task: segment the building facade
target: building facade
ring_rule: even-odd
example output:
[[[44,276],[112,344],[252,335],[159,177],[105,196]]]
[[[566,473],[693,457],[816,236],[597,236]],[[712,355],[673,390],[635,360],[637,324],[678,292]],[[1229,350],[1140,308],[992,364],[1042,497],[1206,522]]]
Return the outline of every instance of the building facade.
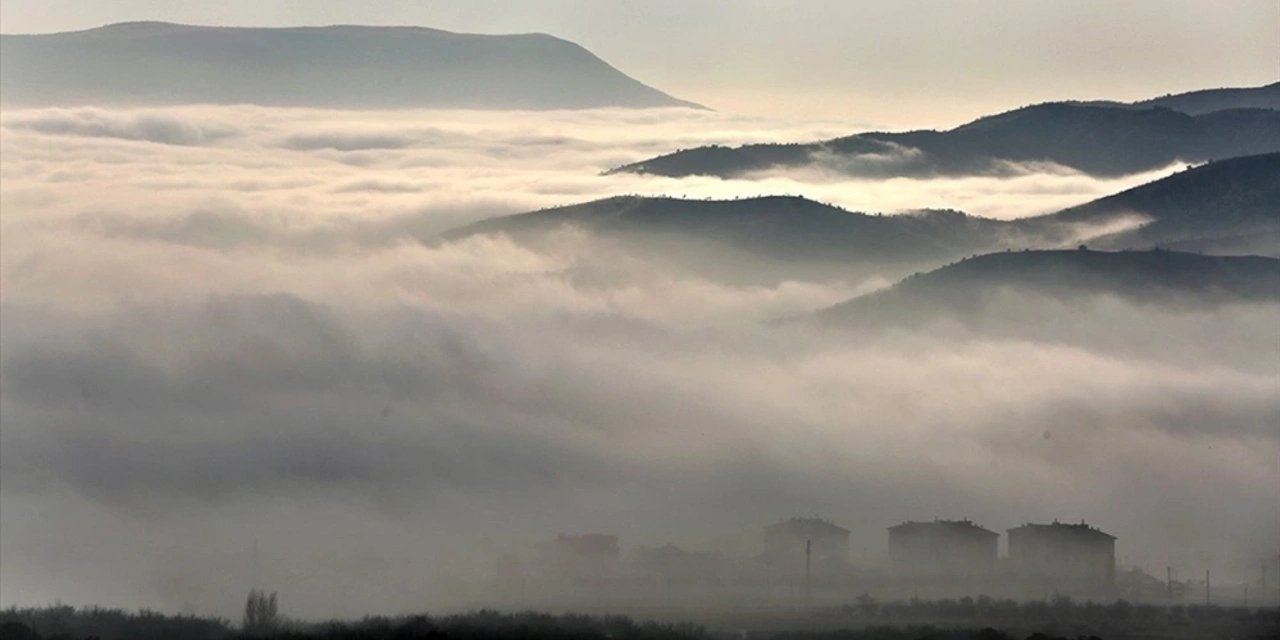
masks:
[[[535,574],[545,580],[583,584],[595,584],[617,580],[621,573],[621,553],[618,536],[613,535],[592,533],[576,535],[560,534],[554,539],[538,544],[535,548],[533,569]]]
[[[1049,524],[1028,524],[1008,530],[1009,563],[1017,582],[1032,595],[1053,593],[1071,595],[1101,595],[1110,593],[1115,587],[1115,537],[1085,523],[1071,524],[1055,521]]]
[[[688,551],[671,544],[659,547],[641,547],[635,550],[631,563],[632,569],[640,583],[666,587],[717,586],[721,584],[728,570],[729,562],[722,554],[713,552],[698,552]]]
[[[792,518],[765,527],[763,561],[769,572],[776,577],[792,578],[805,576],[806,566],[813,576],[830,577],[848,571],[849,531],[829,521],[818,518]]]
[[[970,585],[990,580],[996,569],[999,534],[966,520],[937,520],[930,522],[909,521],[889,528],[889,558],[892,575],[900,582],[935,587],[949,587]]]

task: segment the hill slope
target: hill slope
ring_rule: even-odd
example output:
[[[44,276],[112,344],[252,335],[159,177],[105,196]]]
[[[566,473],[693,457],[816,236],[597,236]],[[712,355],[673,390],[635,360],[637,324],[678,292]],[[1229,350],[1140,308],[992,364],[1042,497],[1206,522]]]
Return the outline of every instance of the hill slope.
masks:
[[[627,196],[491,219],[448,232],[441,239],[452,240],[483,233],[503,233],[522,241],[537,241],[540,236],[570,226],[665,259],[676,258],[704,270],[723,257],[720,252],[732,252],[752,263],[738,266],[749,272],[768,267],[775,278],[851,273],[866,265],[896,265],[901,268],[923,264],[936,264],[996,247],[1009,223],[970,216],[955,211],[930,211],[892,216],[880,216],[853,212],[802,198],[781,196],[719,201]]]
[[[1169,95],[1133,103],[1138,107],[1158,106],[1172,109],[1193,115],[1197,115],[1227,109],[1254,108],[1280,109],[1280,82],[1259,87],[1208,89]]]
[[[1280,152],[1222,160],[1180,172],[1162,179],[1046,216],[1018,221],[1018,225],[1029,236],[1052,238],[1080,237],[1079,228],[1104,229],[1125,218],[1141,217],[1148,221],[1141,226],[1090,239],[1090,245],[1099,248],[1147,248],[1158,247],[1232,254],[1256,254],[1280,257]]]
[[[84,31],[52,34],[0,36],[0,96],[9,105],[232,103],[381,108],[426,107],[551,109],[556,108],[694,106],[632,79],[578,45],[545,34],[495,35],[462,34],[425,28],[345,26],[282,28],[203,27],[154,22],[115,24]]]
[[[986,117],[947,131],[922,130],[898,133],[872,132],[808,144],[756,144],[737,147],[712,146],[689,149],[622,166],[614,170],[676,177],[694,175],[736,177],[777,167],[814,166],[861,177],[960,175],[996,175],[1018,170],[1010,164],[1048,162],[1096,175],[1119,175],[1160,168],[1177,161],[1200,162],[1230,157],[1280,151],[1280,110],[1255,108],[1219,110],[1195,116],[1158,105],[1136,107],[1129,105],[1092,103],[1045,103]]]
[[[1074,250],[1066,251],[1027,251],[986,254],[906,279],[888,289],[853,299],[817,313],[820,321],[838,324],[905,325],[946,317],[962,320],[980,318],[1002,295],[1021,294],[1067,302],[1090,296],[1109,295],[1136,303],[1180,307],[1197,307],[1236,302],[1280,303],[1280,260],[1255,256],[1208,256],[1168,251],[1110,252]]]
[[[487,220],[445,233],[441,239],[456,239],[476,234],[504,233],[522,242],[533,242],[568,225],[653,257],[675,258],[700,271],[714,270],[720,277],[733,278],[733,267],[756,271],[771,269],[776,278],[854,276],[867,268],[884,277],[934,267],[969,255],[1009,249],[1074,247],[1081,242],[1095,249],[1176,249],[1228,255],[1260,255],[1280,258],[1280,152],[1224,160],[1196,167],[1110,196],[1044,216],[1008,221],[985,219],[953,211],[930,211],[888,216],[857,213],[797,197],[768,197],[718,201],[636,197],[619,197]],[[750,264],[726,260],[719,269],[713,266],[721,256],[709,248],[732,252]]]

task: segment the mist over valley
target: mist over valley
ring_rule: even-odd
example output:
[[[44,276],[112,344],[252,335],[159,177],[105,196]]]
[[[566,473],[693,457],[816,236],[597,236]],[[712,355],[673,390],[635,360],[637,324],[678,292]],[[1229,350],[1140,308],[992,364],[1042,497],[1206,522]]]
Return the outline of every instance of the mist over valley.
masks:
[[[198,616],[165,620],[177,638],[324,632],[314,621],[389,616],[329,629],[332,638],[407,629],[405,637],[516,637],[725,637],[744,634],[943,632],[1126,638],[1269,631],[1279,599],[1280,367],[1280,111],[1275,84],[1120,101],[1047,102],[990,116],[948,131],[860,132],[846,122],[710,110],[642,85],[567,39],[384,27],[228,28],[144,22],[57,34],[4,36],[0,122],[0,528],[0,622],[72,636],[129,637],[127,616],[37,608],[64,602]],[[670,625],[545,614],[629,615]]]

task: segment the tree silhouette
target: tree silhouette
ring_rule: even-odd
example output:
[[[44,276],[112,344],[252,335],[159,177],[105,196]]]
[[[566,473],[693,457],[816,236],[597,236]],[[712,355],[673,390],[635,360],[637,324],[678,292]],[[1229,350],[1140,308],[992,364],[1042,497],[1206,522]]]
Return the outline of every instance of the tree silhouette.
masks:
[[[269,596],[264,592],[252,588],[247,598],[242,628],[245,633],[262,634],[274,632],[280,625],[280,617],[278,613],[277,594],[273,591]]]

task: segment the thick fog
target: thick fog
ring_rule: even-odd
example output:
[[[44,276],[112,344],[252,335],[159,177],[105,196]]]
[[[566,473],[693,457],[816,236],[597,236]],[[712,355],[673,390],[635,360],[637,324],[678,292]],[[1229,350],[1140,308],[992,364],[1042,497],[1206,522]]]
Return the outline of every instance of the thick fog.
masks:
[[[978,331],[943,318],[913,330],[854,333],[784,321],[890,284],[886,277],[741,287],[685,274],[629,248],[570,229],[534,250],[497,235],[430,243],[437,232],[486,217],[628,193],[724,198],[789,192],[867,212],[946,206],[1001,219],[1053,211],[1162,176],[1163,172],[1103,181],[1055,167],[1024,167],[1004,177],[853,182],[817,173],[775,174],[754,181],[599,174],[609,168],[685,146],[820,138],[851,133],[836,123],[812,125],[688,110],[523,113],[341,112],[245,107],[190,107],[146,110],[58,109],[4,112],[0,204],[1,292],[0,590],[6,603],[93,603],[234,615],[252,584],[279,591],[283,613],[316,618],[484,604],[496,557],[565,532],[615,532],[625,547],[673,542],[692,549],[758,554],[762,526],[793,515],[822,515],[850,529],[853,562],[882,563],[886,527],[908,519],[968,517],[997,532],[1030,521],[1088,521],[1117,536],[1120,563],[1243,578],[1280,536],[1275,488],[1280,482],[1280,310],[1273,306],[1151,306],[1098,297],[1067,306],[1012,295],[988,310],[1010,328],[1034,323],[1036,331]]]

